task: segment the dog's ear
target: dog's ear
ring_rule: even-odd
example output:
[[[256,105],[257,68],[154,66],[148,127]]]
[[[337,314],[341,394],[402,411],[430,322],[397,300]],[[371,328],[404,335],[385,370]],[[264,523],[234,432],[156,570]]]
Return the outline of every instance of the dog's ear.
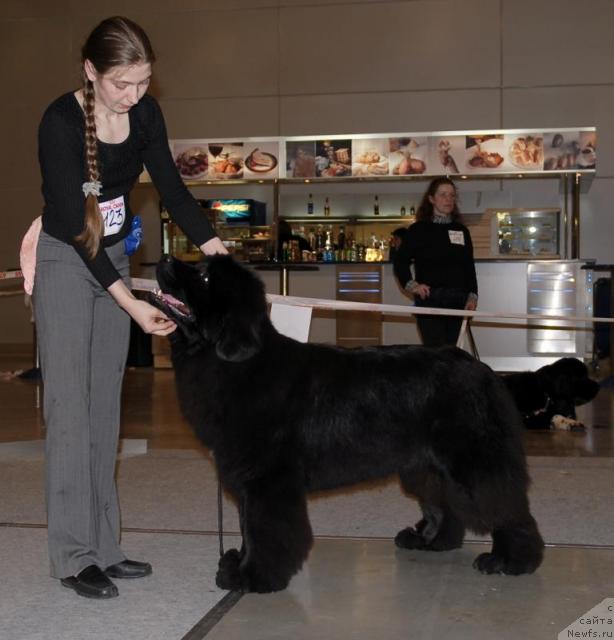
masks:
[[[216,342],[216,354],[223,360],[231,362],[241,362],[250,358],[259,352],[262,343],[258,326],[251,322],[246,315],[238,316],[233,314],[225,317],[222,323]]]
[[[221,359],[232,362],[242,362],[254,356],[261,348],[267,320],[266,296],[263,283],[253,272],[238,263],[230,256],[217,256],[209,260],[208,301],[208,338],[215,343],[216,353]]]

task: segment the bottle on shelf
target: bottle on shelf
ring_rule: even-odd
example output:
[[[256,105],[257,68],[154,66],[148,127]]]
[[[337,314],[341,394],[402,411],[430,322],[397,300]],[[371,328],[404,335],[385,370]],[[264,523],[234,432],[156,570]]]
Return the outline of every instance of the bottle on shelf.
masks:
[[[324,216],[326,217],[330,216],[331,209],[330,208],[330,204],[329,197],[326,197],[325,199],[324,210]]]
[[[404,205],[402,205],[400,210],[400,214],[401,216],[405,216],[406,214],[406,209]]]
[[[314,211],[314,205],[313,198],[312,194],[309,194],[307,206],[307,214],[309,215],[313,215]]]
[[[316,261],[322,261],[324,249],[326,237],[321,223],[317,228],[317,232],[315,238],[315,243]]]
[[[379,200],[378,195],[375,195],[373,209],[373,214],[376,216],[378,216],[380,212],[379,207]]]
[[[310,227],[307,238],[309,244],[312,251],[315,251],[316,247],[316,238],[315,229],[312,227]]]
[[[354,239],[352,239],[350,249],[350,261],[353,262],[357,262],[358,260],[358,249],[356,243]]]
[[[416,211],[414,205],[411,205],[410,210],[410,216],[414,217],[416,213]]]
[[[346,242],[346,238],[344,226],[340,226],[338,235],[337,240],[337,245],[339,250],[343,252],[345,249]]]
[[[329,228],[326,232],[326,237],[324,246],[323,259],[325,262],[329,262],[333,261],[334,257],[334,251],[332,237],[332,230],[329,226]]]

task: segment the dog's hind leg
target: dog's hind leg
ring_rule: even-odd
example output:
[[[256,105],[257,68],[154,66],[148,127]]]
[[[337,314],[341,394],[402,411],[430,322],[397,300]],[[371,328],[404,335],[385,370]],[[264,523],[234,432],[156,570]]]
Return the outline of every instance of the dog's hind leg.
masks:
[[[462,546],[465,530],[463,523],[453,514],[446,502],[445,493],[445,481],[433,468],[427,471],[415,472],[401,471],[400,478],[404,489],[418,497],[423,517],[414,527],[408,527],[399,532],[395,538],[395,543],[399,548],[438,551],[451,550]]]
[[[267,477],[252,481],[245,486],[241,500],[243,546],[241,551],[229,550],[220,561],[215,583],[222,589],[266,593],[286,588],[291,578],[301,567],[309,552],[312,542],[312,530],[308,519],[306,499],[302,479],[278,470]]]
[[[498,573],[512,575],[517,575],[534,572],[540,565],[543,559],[544,544],[533,517],[528,514],[525,521],[514,526],[508,526],[496,529],[492,532],[493,544],[491,552],[481,554],[475,559],[473,566],[482,573],[489,574]]]

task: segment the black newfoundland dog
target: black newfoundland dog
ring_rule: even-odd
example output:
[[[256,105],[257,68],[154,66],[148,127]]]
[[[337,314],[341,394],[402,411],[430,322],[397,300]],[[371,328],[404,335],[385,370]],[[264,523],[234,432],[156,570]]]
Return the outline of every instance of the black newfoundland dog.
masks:
[[[589,402],[594,399],[600,388],[598,383],[590,378],[588,369],[584,363],[574,358],[567,357],[560,359],[533,372],[524,372],[507,374],[503,378],[515,401],[523,417],[525,427],[533,430],[546,429],[573,431],[583,431],[585,427],[577,418],[575,407]]]
[[[410,346],[344,349],[333,346],[301,343],[277,333],[269,319],[262,280],[228,256],[216,256],[193,266],[165,256],[158,265],[157,275],[162,291],[152,295],[153,302],[177,321],[178,329],[170,336],[180,408],[204,444],[213,451],[221,482],[238,503],[242,536],[241,550],[228,550],[220,560],[216,581],[221,589],[268,592],[284,589],[307,557],[313,541],[307,506],[307,493],[398,474],[405,490],[418,498],[424,516],[415,526],[401,530],[394,540],[400,548],[440,551],[461,547],[466,528],[493,537],[492,551],[478,555],[473,566],[482,573],[524,574],[534,572],[543,558],[543,542],[529,508],[527,493],[529,482],[521,439],[522,420],[503,382],[487,367],[457,348],[431,349]]]

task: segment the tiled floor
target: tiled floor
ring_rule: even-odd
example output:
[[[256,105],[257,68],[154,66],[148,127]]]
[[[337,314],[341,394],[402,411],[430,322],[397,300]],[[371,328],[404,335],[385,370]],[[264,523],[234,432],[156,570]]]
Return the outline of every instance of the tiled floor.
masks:
[[[538,640],[557,637],[562,630],[605,598],[614,596],[614,548],[557,547],[548,549],[545,563],[535,575],[516,578],[480,575],[471,568],[472,558],[483,550],[483,545],[469,544],[459,551],[437,554],[398,551],[389,540],[319,539],[304,570],[292,580],[289,590],[269,596],[244,595],[207,634],[207,640],[245,638],[253,640],[276,638],[381,640],[404,638],[471,640],[491,638]],[[133,369],[127,372],[124,391],[122,436],[147,439],[150,449],[189,449],[201,447],[179,414],[170,370]],[[614,453],[614,387],[606,387],[591,404],[581,408],[579,417],[588,425],[586,433],[526,432],[526,448],[528,455],[561,457],[612,457]],[[37,384],[25,380],[0,380],[0,442],[44,439]],[[0,355],[0,372],[31,366],[27,359]],[[203,633],[196,629],[185,639],[198,640]]]

